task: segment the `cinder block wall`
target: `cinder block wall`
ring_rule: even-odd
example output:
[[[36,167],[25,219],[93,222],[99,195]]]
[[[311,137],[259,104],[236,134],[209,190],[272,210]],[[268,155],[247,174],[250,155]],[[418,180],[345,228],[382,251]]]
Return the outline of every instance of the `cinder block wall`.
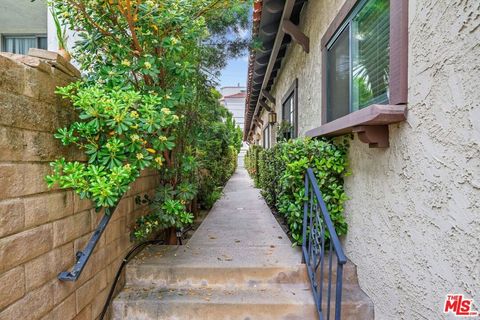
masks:
[[[82,250],[101,218],[101,214],[97,214],[89,201],[81,200],[71,191],[49,190],[44,182],[44,176],[49,173],[49,162],[63,155],[68,159],[85,160],[79,151],[63,147],[53,136],[57,128],[67,125],[73,118],[72,109],[54,93],[56,87],[65,85],[75,79],[37,58],[5,54],[0,54],[0,320],[13,319],[96,319],[101,311],[113,279],[123,257],[131,246],[130,233],[136,218],[146,212],[146,207],[135,204],[135,196],[147,193],[151,195],[158,182],[158,176],[155,171],[146,171],[134,184],[117,209],[83,273],[77,282],[61,282],[56,278],[58,273],[71,268],[77,251]]]

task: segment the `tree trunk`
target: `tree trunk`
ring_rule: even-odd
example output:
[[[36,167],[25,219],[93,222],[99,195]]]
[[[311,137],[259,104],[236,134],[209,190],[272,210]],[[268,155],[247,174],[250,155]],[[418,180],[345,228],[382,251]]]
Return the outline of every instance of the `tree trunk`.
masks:
[[[192,213],[193,213],[195,218],[198,218],[198,200],[196,196],[195,197],[192,201]]]
[[[167,240],[166,240],[168,245],[177,245],[176,227],[172,227],[168,229],[167,228],[166,234],[167,234],[166,236]]]

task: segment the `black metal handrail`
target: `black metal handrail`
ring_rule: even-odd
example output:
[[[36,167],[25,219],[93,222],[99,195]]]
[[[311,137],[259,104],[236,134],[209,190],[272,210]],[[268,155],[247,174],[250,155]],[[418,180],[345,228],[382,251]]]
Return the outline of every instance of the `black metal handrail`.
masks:
[[[331,309],[333,252],[335,252],[336,258],[335,302],[334,309],[335,311],[334,320],[341,320],[341,309],[343,278],[343,266],[347,261],[325,203],[320,192],[317,181],[312,169],[308,168],[305,175],[305,192],[303,226],[303,242],[302,246],[303,258],[306,265],[312,288],[314,298],[320,320],[330,319]],[[324,287],[324,262],[327,254],[328,256],[328,271],[327,288]],[[326,300],[323,299],[326,293]]]
[[[107,226],[114,212],[118,205],[118,202],[114,207],[106,208],[104,210],[104,215],[83,251],[76,252],[76,262],[71,271],[64,271],[58,274],[58,279],[62,281],[76,281],[80,276],[87,263],[93,252],[100,238]]]

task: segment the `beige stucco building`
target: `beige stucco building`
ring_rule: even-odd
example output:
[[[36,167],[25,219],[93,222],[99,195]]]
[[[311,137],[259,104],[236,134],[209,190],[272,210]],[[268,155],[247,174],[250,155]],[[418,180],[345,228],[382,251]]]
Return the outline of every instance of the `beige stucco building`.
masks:
[[[251,55],[245,125],[245,140],[268,147],[276,142],[278,124],[282,119],[293,122],[292,136],[338,136],[352,134],[349,157],[352,175],[346,178],[345,187],[350,198],[344,211],[349,225],[348,235],[342,240],[348,258],[357,265],[360,285],[374,302],[376,319],[445,319],[450,316],[443,313],[445,296],[450,293],[460,293],[474,300],[480,310],[480,92],[478,85],[480,78],[480,13],[478,3],[459,1],[384,0],[388,4],[389,28],[375,31],[390,38],[375,42],[380,51],[386,40],[389,74],[379,100],[355,106],[355,89],[359,85],[351,80],[349,89],[334,91],[341,86],[338,74],[341,64],[334,54],[341,51],[343,29],[360,21],[361,7],[375,1],[344,0],[295,2],[292,12],[293,26],[272,25],[272,15],[279,14],[284,20],[286,11],[275,12],[277,1],[265,1],[256,3],[254,32],[265,40],[264,48]],[[344,98],[340,94],[351,94],[346,114],[335,115],[327,108],[341,105],[333,103]],[[364,54],[354,43],[364,35],[358,32],[358,38],[350,41],[350,67],[355,67],[355,53]],[[269,109],[277,114],[277,124],[271,125],[268,120]],[[377,67],[383,64],[381,55],[372,58]],[[350,79],[355,78],[355,72],[350,72]]]
[[[47,0],[37,0],[32,2],[31,0],[0,0],[0,52],[7,52],[21,54],[27,54],[30,48],[48,49],[50,51],[58,51],[58,42],[54,20],[47,4]],[[66,30],[66,39],[67,49],[71,50],[78,39],[74,31]]]
[[[2,0],[0,3],[0,51],[4,51],[23,54],[27,53],[29,48],[33,47],[36,48],[47,49],[47,14],[48,16],[47,4],[45,0],[39,0],[32,2],[29,0]]]

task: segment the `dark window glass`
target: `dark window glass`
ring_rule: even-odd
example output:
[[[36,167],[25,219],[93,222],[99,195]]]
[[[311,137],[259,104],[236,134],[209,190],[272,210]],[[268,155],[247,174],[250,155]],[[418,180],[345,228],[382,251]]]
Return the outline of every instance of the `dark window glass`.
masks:
[[[332,121],[349,113],[349,100],[350,94],[349,90],[350,80],[349,38],[349,34],[348,29],[345,29],[339,36],[332,47],[328,52],[327,91],[328,102],[327,117],[328,121]]]
[[[27,35],[21,35],[17,36],[3,36],[3,49],[5,52],[9,52],[17,54],[27,55],[30,48],[34,48],[47,49],[47,37],[43,36]]]
[[[352,22],[352,60],[353,70],[352,111],[354,111],[375,103],[388,103],[388,98],[389,52],[389,1],[385,0],[377,0],[373,1],[368,1],[355,17]]]
[[[270,138],[271,140],[270,133],[270,125],[268,125],[264,128],[263,133],[263,147],[267,149],[270,148]]]
[[[48,47],[47,41],[47,37],[38,37],[38,48],[41,49],[47,50],[47,45]]]
[[[284,137],[286,140],[296,138],[296,129],[295,131],[296,125],[296,114],[295,97],[295,93],[294,90],[284,102],[282,108],[282,119],[284,123],[289,125],[289,129],[284,132]]]
[[[349,113],[374,104],[388,103],[389,65],[389,37],[390,23],[389,0],[364,0],[354,9],[341,28],[327,46],[327,121],[335,120]]]

